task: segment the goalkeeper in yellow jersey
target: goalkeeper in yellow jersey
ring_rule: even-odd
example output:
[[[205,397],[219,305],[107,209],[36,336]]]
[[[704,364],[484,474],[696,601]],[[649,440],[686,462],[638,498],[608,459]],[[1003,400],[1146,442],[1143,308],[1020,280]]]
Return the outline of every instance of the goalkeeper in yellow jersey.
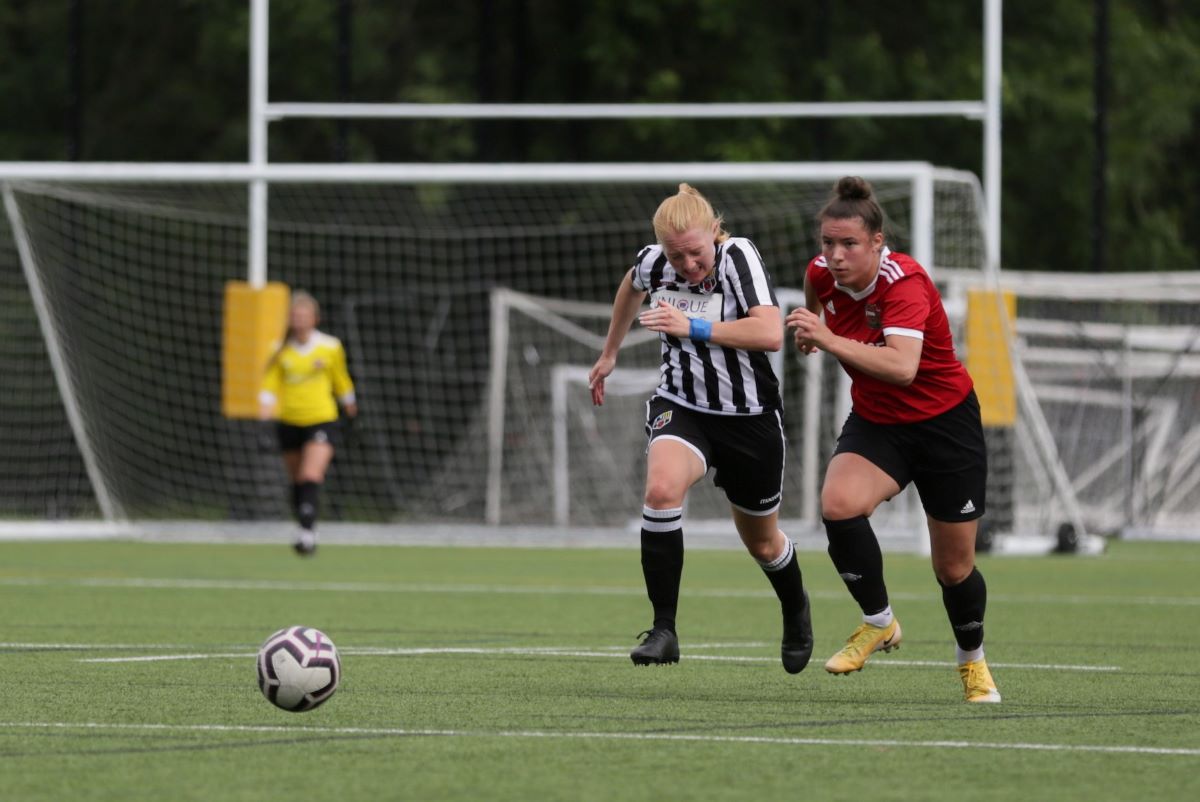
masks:
[[[347,369],[345,351],[339,339],[317,330],[319,306],[313,295],[300,291],[293,293],[286,339],[268,365],[260,391],[260,419],[276,419],[279,444],[290,481],[292,506],[301,528],[292,546],[301,556],[314,554],[317,542],[315,528],[320,487],[333,457],[338,431],[338,403],[351,419],[358,413],[354,387]]]

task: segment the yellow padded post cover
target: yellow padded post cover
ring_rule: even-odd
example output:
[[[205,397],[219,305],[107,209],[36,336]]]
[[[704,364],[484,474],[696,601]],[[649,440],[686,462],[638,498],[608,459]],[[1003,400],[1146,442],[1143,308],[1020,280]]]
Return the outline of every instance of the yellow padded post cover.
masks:
[[[267,362],[281,344],[286,330],[291,292],[286,284],[273,282],[257,289],[242,281],[228,281],[225,286],[223,332],[222,377],[222,411],[227,418],[257,418],[259,406],[258,396]]]
[[[966,345],[966,366],[973,379],[980,405],[983,425],[1001,427],[1015,425],[1017,412],[1016,395],[1007,332],[1012,330],[1016,315],[1016,298],[1012,292],[998,292],[990,290],[967,290]],[[1001,317],[1002,311],[1007,317],[1007,322]]]

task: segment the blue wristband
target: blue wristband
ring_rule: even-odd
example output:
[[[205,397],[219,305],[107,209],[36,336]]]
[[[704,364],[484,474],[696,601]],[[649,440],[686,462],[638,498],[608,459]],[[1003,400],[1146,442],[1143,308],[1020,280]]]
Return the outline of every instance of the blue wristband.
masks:
[[[691,318],[689,326],[689,338],[695,341],[705,342],[710,340],[712,329],[712,323],[707,320],[696,318]]]

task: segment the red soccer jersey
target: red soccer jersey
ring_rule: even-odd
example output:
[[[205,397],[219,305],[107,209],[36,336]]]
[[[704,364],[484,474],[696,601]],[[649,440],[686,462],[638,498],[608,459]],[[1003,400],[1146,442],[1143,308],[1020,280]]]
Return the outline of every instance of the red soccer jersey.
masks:
[[[824,256],[815,257],[807,266],[807,279],[822,303],[825,323],[835,334],[852,340],[883,347],[887,335],[911,336],[924,340],[916,377],[910,385],[902,386],[884,382],[843,363],[843,367],[852,379],[851,396],[854,410],[865,419],[880,424],[907,423],[928,420],[954,407],[964,399],[973,387],[972,379],[955,354],[950,328],[938,291],[923,267],[908,255],[891,251],[885,247],[882,252],[879,271],[873,283],[859,293],[839,285],[827,268]]]

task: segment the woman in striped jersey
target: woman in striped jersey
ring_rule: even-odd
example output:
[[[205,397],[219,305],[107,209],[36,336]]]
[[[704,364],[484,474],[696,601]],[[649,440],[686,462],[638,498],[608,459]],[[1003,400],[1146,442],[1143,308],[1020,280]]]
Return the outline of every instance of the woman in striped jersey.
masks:
[[[314,296],[299,290],[292,295],[287,334],[283,344],[270,361],[260,391],[260,419],[277,419],[278,440],[291,486],[291,502],[301,529],[293,543],[294,550],[301,555],[313,555],[317,544],[315,525],[317,517],[319,491],[333,457],[338,433],[338,402],[350,418],[358,414],[354,387],[347,369],[345,350],[337,338],[317,330],[319,306]]]
[[[927,517],[933,568],[956,641],[960,676],[967,702],[1000,702],[1000,695],[984,659],[982,636],[987,587],[973,560],[978,519],[984,514],[987,465],[980,411],[970,376],[955,354],[949,324],[938,292],[920,263],[885,246],[882,211],[867,181],[847,176],[837,183],[832,197],[818,216],[822,253],[809,263],[805,278],[806,306],[790,313],[785,321],[802,353],[824,351],[837,358],[851,378],[852,407],[826,472],[821,501],[830,557],[863,614],[862,623],[824,667],[833,674],[858,672],[873,653],[898,647],[902,632],[888,602],[880,548],[868,518],[879,504],[900,492],[911,480],[917,487]]]
[[[792,542],[778,529],[785,447],[779,386],[765,353],[782,348],[783,330],[771,280],[752,241],[728,235],[709,202],[694,188],[681,183],[678,193],[663,201],[652,219],[657,242],[644,248],[619,285],[605,345],[588,378],[594,404],[603,404],[605,380],[614,370],[620,347],[634,320],[661,336],[662,380],[646,407],[647,464],[641,537],[641,562],[654,619],[630,657],[636,665],[676,663],[680,657],[675,616],[683,561],[683,506],[688,489],[712,468],[731,505],[733,522],[747,550],[760,563],[779,599],[783,615],[782,662],[788,672],[797,673],[807,665],[813,646],[810,609]]]

